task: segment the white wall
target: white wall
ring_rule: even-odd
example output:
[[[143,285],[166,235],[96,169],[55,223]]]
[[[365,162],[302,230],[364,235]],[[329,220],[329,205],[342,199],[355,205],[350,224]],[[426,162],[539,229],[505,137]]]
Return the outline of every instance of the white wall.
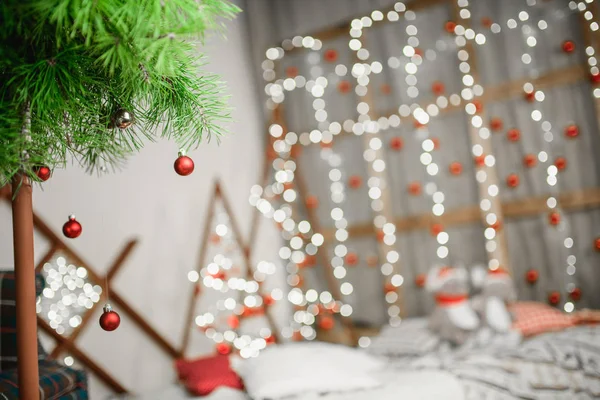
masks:
[[[114,288],[160,332],[178,347],[181,339],[185,309],[191,287],[186,277],[188,271],[195,268],[205,214],[215,178],[220,178],[246,240],[249,232],[253,209],[248,203],[249,188],[260,181],[263,158],[263,125],[252,82],[252,71],[244,20],[243,15],[227,25],[227,39],[212,37],[204,49],[210,60],[208,69],[219,74],[226,82],[231,99],[233,122],[229,125],[230,135],[224,138],[220,146],[214,141],[190,153],[197,167],[190,177],[180,177],[172,170],[178,149],[175,143],[164,141],[147,145],[141,152],[130,160],[122,172],[101,177],[90,176],[77,166],[55,171],[53,177],[34,193],[34,209],[55,232],[59,232],[68,215],[74,213],[83,226],[83,236],[68,243],[102,276],[127,238],[138,237],[140,243],[114,281]],[[128,321],[122,313],[123,325],[114,333],[106,333],[98,328],[95,316],[77,342],[93,358],[105,367],[129,389],[137,392],[167,386],[174,378],[171,360]],[[0,268],[13,268],[10,210],[5,203],[0,208]],[[109,391],[91,376],[92,398],[104,398]],[[277,245],[272,239],[260,240],[263,253],[272,251],[263,247],[265,242]],[[43,243],[36,242],[37,256],[41,256]]]

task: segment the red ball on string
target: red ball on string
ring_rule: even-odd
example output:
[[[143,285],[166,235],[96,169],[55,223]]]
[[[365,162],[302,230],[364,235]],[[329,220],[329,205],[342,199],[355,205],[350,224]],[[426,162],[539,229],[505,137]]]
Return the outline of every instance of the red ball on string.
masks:
[[[319,318],[319,320],[318,324],[321,329],[326,330],[330,330],[334,327],[335,323],[335,321],[332,316],[326,315],[324,315]]]
[[[407,189],[410,195],[415,196],[419,196],[421,193],[421,186],[420,182],[415,182],[417,181],[409,183],[409,184]]]
[[[102,329],[106,331],[114,331],[119,327],[120,323],[120,316],[116,312],[112,310],[112,307],[108,304],[106,304],[103,309],[103,312],[99,319],[99,323]]]
[[[418,288],[422,288],[425,286],[426,282],[426,275],[424,274],[418,274],[415,278],[415,284]]]
[[[345,263],[349,266],[353,266],[357,264],[359,260],[359,258],[357,254],[353,252],[349,252],[345,257]]]
[[[276,339],[274,335],[270,335],[265,338],[264,338],[267,345],[274,344],[276,341]]]
[[[575,49],[575,44],[574,42],[570,40],[567,40],[562,43],[562,48],[563,52],[568,53],[573,53]]]
[[[600,72],[595,72],[597,73],[592,73],[590,76],[590,80],[592,84],[596,85],[596,84],[600,83]]]
[[[343,94],[347,94],[351,89],[351,85],[347,80],[343,80],[339,82],[337,86],[338,91]]]
[[[310,195],[306,197],[305,203],[308,209],[314,209],[318,207],[319,202],[317,197],[313,195]]]
[[[539,273],[537,270],[533,269],[530,269],[526,272],[525,277],[526,281],[531,285],[535,284],[538,281],[539,277]]]
[[[557,225],[560,223],[561,217],[559,213],[557,212],[551,212],[548,217],[550,225],[556,226]]]
[[[51,171],[49,167],[45,166],[40,166],[36,168],[35,167],[35,172],[38,177],[41,181],[47,181],[51,176]]]
[[[358,189],[362,184],[362,179],[360,176],[356,175],[351,175],[348,182],[348,186],[353,189]]]
[[[216,350],[219,354],[224,355],[226,355],[230,354],[231,350],[231,348],[228,344],[224,343],[218,343],[216,346]]]
[[[507,131],[507,139],[510,141],[515,142],[519,140],[521,135],[520,130],[516,129],[517,128],[512,128]]]
[[[74,215],[70,215],[68,221],[64,224],[62,230],[65,237],[73,239],[76,238],[81,235],[82,231],[82,227],[80,223],[77,221]]]
[[[455,22],[451,21],[447,21],[444,26],[445,30],[449,33],[454,33],[454,29],[455,30],[457,24]]]
[[[577,125],[573,124],[570,125],[565,128],[565,129],[564,133],[566,137],[571,138],[576,138],[579,134],[579,129]]]
[[[537,157],[533,154],[526,154],[523,158],[523,163],[527,168],[531,168],[535,166],[537,163]]]
[[[474,161],[476,165],[477,166],[481,167],[485,165],[485,155],[481,154],[483,155],[481,155],[474,157]]]
[[[391,149],[397,151],[401,150],[403,146],[403,141],[401,137],[395,136],[390,139],[390,143],[389,144]]]
[[[560,303],[561,297],[560,293],[557,291],[551,291],[548,296],[548,300],[549,304],[556,306],[557,305]]]
[[[506,182],[507,186],[511,188],[516,188],[519,184],[519,180],[520,182],[518,175],[513,173],[513,174],[508,175],[507,179],[506,177]]]
[[[580,288],[576,287],[569,292],[569,297],[571,300],[576,302],[580,300],[581,298],[582,293]]]
[[[194,164],[193,160],[189,157],[180,152],[178,157],[174,163],[174,168],[177,174],[184,176],[188,176],[193,172],[194,168]]]
[[[490,121],[490,129],[493,131],[498,131],[502,129],[503,127],[503,122],[501,118],[497,117],[493,117]]]
[[[338,54],[336,50],[334,49],[329,49],[325,51],[324,56],[324,60],[329,63],[334,62],[337,60],[338,56]]]
[[[438,96],[442,95],[445,91],[445,85],[440,81],[436,81],[432,83],[431,89],[434,94]]]
[[[557,157],[555,160],[554,164],[559,171],[561,171],[565,169],[567,165],[567,162],[565,158],[563,157]]]
[[[524,99],[529,102],[531,102],[535,101],[535,91],[526,92],[528,91],[524,92]]]
[[[461,163],[457,161],[453,162],[452,162],[449,167],[449,172],[453,175],[457,176],[461,174],[463,169],[463,167]]]
[[[443,231],[444,231],[444,228],[442,224],[436,223],[434,224],[432,224],[430,228],[430,233],[432,236],[436,236]]]

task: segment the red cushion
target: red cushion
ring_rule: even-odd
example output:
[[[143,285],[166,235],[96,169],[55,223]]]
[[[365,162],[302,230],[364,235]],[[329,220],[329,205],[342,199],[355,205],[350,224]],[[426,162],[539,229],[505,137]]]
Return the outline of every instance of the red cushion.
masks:
[[[236,389],[243,389],[243,384],[239,376],[230,368],[229,357],[225,355],[217,355],[193,360],[176,360],[175,365],[179,377],[183,382],[189,392],[195,395],[202,396],[207,395],[219,387],[224,386],[230,387]]]
[[[509,310],[513,313],[514,318],[513,328],[518,330],[526,337],[541,334],[547,332],[562,330],[571,327],[575,325],[575,321],[572,315],[564,313],[559,310],[542,303],[536,302],[517,302],[509,306]]]

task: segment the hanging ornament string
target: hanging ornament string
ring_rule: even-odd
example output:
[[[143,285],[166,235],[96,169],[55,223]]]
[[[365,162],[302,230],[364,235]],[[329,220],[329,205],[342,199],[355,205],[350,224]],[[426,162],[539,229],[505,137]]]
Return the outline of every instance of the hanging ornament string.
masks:
[[[104,286],[106,302],[103,308],[103,312],[99,319],[99,323],[102,329],[106,331],[114,331],[119,327],[120,323],[120,317],[118,313],[112,310],[112,308],[109,302],[109,289],[108,274],[106,274],[105,279]],[[101,222],[102,228],[104,224],[104,217],[102,216]],[[105,230],[103,229],[102,232]]]

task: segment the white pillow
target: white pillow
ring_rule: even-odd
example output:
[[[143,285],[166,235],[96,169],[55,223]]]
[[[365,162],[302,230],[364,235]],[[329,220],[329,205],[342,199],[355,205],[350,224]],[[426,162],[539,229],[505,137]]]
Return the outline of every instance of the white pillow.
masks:
[[[240,376],[250,397],[256,400],[271,399],[277,399],[309,393],[324,393],[354,391],[378,387],[381,383],[368,373],[384,367],[384,362],[368,354],[345,346],[323,343],[304,342],[278,345],[271,346],[261,352],[257,358],[243,359],[236,356],[231,358],[232,369]]]

